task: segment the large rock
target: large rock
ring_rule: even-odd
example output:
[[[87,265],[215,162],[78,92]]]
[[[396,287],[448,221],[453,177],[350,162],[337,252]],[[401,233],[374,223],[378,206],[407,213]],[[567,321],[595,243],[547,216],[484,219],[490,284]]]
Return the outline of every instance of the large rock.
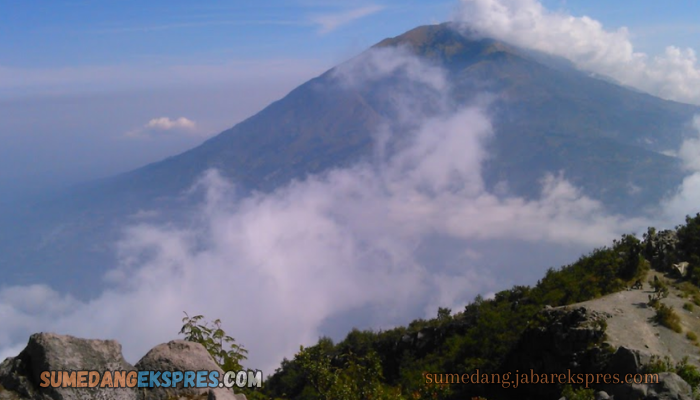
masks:
[[[6,399],[68,400],[89,399],[120,400],[137,400],[136,390],[126,388],[112,389],[82,388],[42,388],[38,386],[41,381],[40,374],[44,371],[62,370],[123,371],[136,370],[123,357],[120,344],[113,340],[91,340],[49,333],[37,333],[30,337],[27,347],[16,357],[7,358],[0,366],[0,384],[4,390],[2,396]]]
[[[675,373],[667,373],[659,373],[659,383],[655,384],[650,384],[648,388],[646,400],[692,400],[692,391],[691,386]]]
[[[182,340],[176,340],[153,347],[136,365],[137,370],[171,371],[218,371],[221,379],[224,373],[208,352],[201,344]],[[233,390],[220,388],[209,389],[201,388],[183,388],[181,382],[177,388],[149,388],[145,394],[149,400],[163,400],[181,397],[188,398],[197,398],[201,396],[205,398],[221,400],[245,400],[245,395],[234,395]]]
[[[643,372],[643,367],[651,361],[652,356],[649,352],[640,350],[630,349],[621,345],[615,352],[611,358],[607,367],[605,373],[625,375],[626,374],[637,374]]]
[[[685,278],[687,275],[689,264],[688,262],[679,262],[681,263],[673,264],[672,267],[672,272],[677,275],[677,277],[681,278]]]
[[[49,333],[39,333],[31,336],[27,346],[17,357],[7,358],[0,366],[0,400],[78,400],[87,399],[114,400],[246,400],[245,396],[223,388],[182,389],[182,387],[169,389],[161,388],[145,389],[131,388],[42,388],[38,385],[41,381],[40,375],[44,371],[71,371],[84,370],[104,372],[109,371],[133,371],[142,370],[165,371],[178,371],[195,370],[218,371],[222,378],[223,372],[201,344],[183,341],[174,341],[156,346],[150,351],[133,367],[123,357],[120,344],[113,340],[91,340]]]

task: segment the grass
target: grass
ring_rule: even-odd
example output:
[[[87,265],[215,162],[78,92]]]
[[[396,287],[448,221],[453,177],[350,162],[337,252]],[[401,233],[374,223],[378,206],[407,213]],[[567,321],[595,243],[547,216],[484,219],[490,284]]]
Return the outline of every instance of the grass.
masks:
[[[697,336],[694,332],[690,331],[686,333],[686,338],[691,341],[694,342],[697,340]]]
[[[700,295],[700,289],[692,283],[687,281],[683,281],[676,286],[682,293],[688,297]]]
[[[694,305],[691,303],[686,303],[683,305],[683,309],[688,310],[686,311],[692,312],[694,308]]]
[[[673,308],[664,304],[660,304],[656,312],[654,319],[656,322],[678,333],[682,333],[682,328],[680,324],[680,318],[673,309]]]

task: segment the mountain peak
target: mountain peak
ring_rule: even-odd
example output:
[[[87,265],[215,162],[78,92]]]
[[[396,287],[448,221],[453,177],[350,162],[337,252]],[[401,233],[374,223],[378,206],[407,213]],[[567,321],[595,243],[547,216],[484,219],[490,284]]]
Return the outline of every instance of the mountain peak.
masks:
[[[444,23],[440,24],[420,26],[395,37],[384,39],[372,48],[399,47],[406,47],[410,49],[417,55],[434,61],[451,62],[459,61],[459,59],[472,59],[476,56],[497,53],[519,54],[518,49],[503,42],[488,38],[480,37],[472,33],[463,33],[455,23]]]

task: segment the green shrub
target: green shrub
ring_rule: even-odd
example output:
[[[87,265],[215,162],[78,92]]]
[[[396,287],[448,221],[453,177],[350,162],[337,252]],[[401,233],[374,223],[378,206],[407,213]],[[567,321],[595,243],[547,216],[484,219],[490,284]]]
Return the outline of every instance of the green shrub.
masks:
[[[687,332],[686,336],[688,340],[693,341],[693,342],[697,340],[697,336],[694,332],[690,331],[688,332]]]
[[[643,367],[644,373],[653,374],[667,372],[675,372],[675,368],[671,361],[669,356],[664,356],[663,360],[658,355],[653,355],[650,359],[649,363]]]
[[[588,389],[581,387],[574,390],[570,385],[566,385],[563,389],[561,395],[568,400],[595,400],[595,391],[592,389]]]
[[[669,292],[668,286],[663,280],[659,279],[655,276],[653,280],[649,280],[649,282],[648,282],[654,290],[654,293],[659,295],[663,298],[667,297]]]
[[[675,312],[672,307],[660,304],[656,312],[654,319],[654,321],[678,333],[683,332],[680,324],[680,318]]]
[[[695,390],[700,384],[700,371],[698,371],[696,367],[688,363],[688,359],[686,356],[683,360],[676,365],[676,374],[684,380]]]
[[[691,303],[685,303],[683,307],[686,310],[692,312],[694,308],[693,304]]]

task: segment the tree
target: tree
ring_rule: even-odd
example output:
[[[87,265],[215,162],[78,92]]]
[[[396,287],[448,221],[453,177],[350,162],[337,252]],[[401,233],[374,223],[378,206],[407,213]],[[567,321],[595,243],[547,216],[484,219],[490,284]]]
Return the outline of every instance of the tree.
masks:
[[[221,327],[221,321],[218,319],[214,320],[210,328],[208,321],[200,322],[205,318],[201,315],[190,317],[185,311],[185,317],[182,319],[183,325],[179,333],[185,335],[185,340],[202,344],[217,363],[224,371],[239,371],[243,369],[241,362],[246,359],[248,351],[240,345],[236,343],[234,338],[226,334]]]
[[[445,321],[450,319],[452,310],[449,308],[443,307],[439,307],[438,310],[437,317],[438,321]]]
[[[301,346],[296,358],[309,383],[315,390],[320,398],[326,400],[400,400],[404,399],[399,390],[386,389],[382,384],[382,367],[378,356],[373,351],[361,357],[351,353],[334,356],[326,346],[317,345],[307,348]]]

